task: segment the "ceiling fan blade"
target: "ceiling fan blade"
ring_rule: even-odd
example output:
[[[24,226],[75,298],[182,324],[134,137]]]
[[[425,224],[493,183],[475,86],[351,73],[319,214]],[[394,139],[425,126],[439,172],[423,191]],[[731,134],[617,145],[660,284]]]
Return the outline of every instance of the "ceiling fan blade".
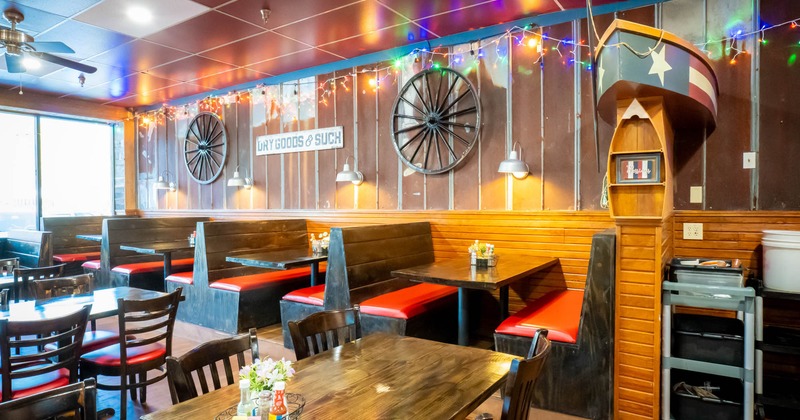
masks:
[[[87,73],[94,73],[97,69],[94,67],[84,64],[57,56],[46,53],[37,53],[29,53],[32,55],[46,61],[82,72]]]
[[[75,52],[74,50],[62,42],[29,42],[26,44],[35,49],[36,52],[53,53],[63,53],[74,54]]]
[[[26,68],[23,64],[23,60],[21,56],[11,55],[7,53],[5,54],[6,66],[9,73],[22,73],[26,72]]]

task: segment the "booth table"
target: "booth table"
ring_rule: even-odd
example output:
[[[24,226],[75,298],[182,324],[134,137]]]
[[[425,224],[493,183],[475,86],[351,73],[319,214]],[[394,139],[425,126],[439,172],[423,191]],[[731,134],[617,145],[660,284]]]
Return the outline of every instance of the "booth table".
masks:
[[[283,270],[309,265],[311,266],[310,280],[311,286],[316,286],[319,273],[319,263],[328,259],[327,255],[313,253],[308,247],[299,247],[297,248],[290,248],[272,251],[266,251],[234,255],[226,257],[226,261],[249,266],[272,269]]]

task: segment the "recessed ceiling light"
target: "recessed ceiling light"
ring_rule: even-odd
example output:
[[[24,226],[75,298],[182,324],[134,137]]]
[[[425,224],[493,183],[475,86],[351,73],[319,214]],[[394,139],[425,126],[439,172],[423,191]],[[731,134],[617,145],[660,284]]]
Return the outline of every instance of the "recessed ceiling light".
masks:
[[[141,6],[130,6],[126,11],[127,16],[133,21],[137,23],[143,24],[148,23],[152,20],[153,16],[152,12],[148,9]]]
[[[41,64],[40,60],[34,57],[26,56],[23,60],[23,66],[28,70],[35,70],[40,68]]]

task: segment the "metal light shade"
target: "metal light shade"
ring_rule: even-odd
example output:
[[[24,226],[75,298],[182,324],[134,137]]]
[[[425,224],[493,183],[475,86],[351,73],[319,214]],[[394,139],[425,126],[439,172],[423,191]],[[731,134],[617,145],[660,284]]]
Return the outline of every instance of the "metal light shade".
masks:
[[[238,171],[235,171],[233,177],[228,180],[227,185],[229,187],[243,187],[247,186],[247,183],[245,179],[241,177]]]
[[[169,189],[169,184],[165,181],[163,176],[159,176],[157,181],[153,185],[154,189]]]
[[[359,171],[352,171],[348,163],[345,163],[342,171],[337,173],[336,182],[350,182],[356,185],[360,185],[363,181],[363,174]]]
[[[501,162],[497,172],[502,173],[511,173],[515,178],[520,179],[524,179],[528,175],[529,169],[527,164],[518,158],[517,150],[512,150],[509,154],[509,158]]]

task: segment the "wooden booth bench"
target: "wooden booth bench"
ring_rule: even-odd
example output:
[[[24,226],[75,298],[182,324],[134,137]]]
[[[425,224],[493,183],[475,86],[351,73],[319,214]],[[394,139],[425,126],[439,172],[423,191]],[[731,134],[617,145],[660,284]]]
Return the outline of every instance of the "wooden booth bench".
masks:
[[[85,272],[95,274],[95,289],[127,286],[160,291],[164,291],[164,260],[162,255],[149,255],[120,249],[120,245],[146,246],[162,242],[188,241],[188,236],[194,231],[197,222],[210,220],[208,217],[169,217],[167,218],[108,218],[103,220],[102,227],[101,256],[99,260],[88,261],[82,264]],[[193,266],[192,249],[173,255],[172,266],[174,271],[184,271]]]
[[[102,220],[110,216],[60,216],[56,217],[41,217],[41,229],[52,232],[53,260],[55,264],[65,263],[64,276],[83,274],[82,264],[88,261],[99,260],[101,256],[100,243],[77,238],[76,235],[102,235]],[[115,218],[137,216],[111,216]]]
[[[326,284],[297,290],[284,296],[280,303],[285,348],[292,348],[287,322],[302,319],[313,313],[325,310],[349,308],[356,304],[360,304],[362,333],[384,332],[450,341],[455,340],[456,322],[456,300],[457,288],[425,283],[416,283],[403,279],[393,278],[390,273],[395,270],[434,262],[434,255],[430,224],[426,222],[415,223],[337,228],[331,228],[327,277]]]
[[[193,271],[179,272],[167,277],[167,292],[182,286],[186,300],[178,310],[178,319],[233,334],[264,326],[278,323],[280,314],[278,302],[283,295],[310,284],[310,266],[284,270],[274,270],[246,266],[225,261],[227,256],[309,246],[306,220],[289,220],[216,221],[198,223],[196,229],[197,235],[195,249]],[[320,274],[324,273],[324,263],[320,268]]]
[[[51,232],[45,231],[21,230],[10,230],[6,238],[0,238],[0,259],[13,258],[17,258],[20,266],[27,268],[32,268],[49,266],[53,264],[52,237]]]
[[[613,384],[615,251],[615,232],[610,230],[593,235],[588,273],[584,290],[556,290],[545,295],[503,321],[495,331],[495,348],[499,351],[525,357],[529,350],[534,333],[540,328],[548,329],[552,348],[535,385],[533,403],[536,407],[592,419],[612,417]]]

